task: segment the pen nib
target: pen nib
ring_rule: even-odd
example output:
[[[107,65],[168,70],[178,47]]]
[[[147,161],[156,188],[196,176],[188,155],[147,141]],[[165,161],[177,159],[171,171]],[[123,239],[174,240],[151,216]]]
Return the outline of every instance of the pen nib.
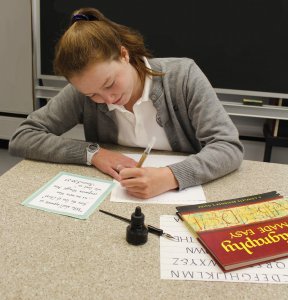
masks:
[[[162,236],[171,240],[176,240],[173,236],[167,233],[163,233]]]

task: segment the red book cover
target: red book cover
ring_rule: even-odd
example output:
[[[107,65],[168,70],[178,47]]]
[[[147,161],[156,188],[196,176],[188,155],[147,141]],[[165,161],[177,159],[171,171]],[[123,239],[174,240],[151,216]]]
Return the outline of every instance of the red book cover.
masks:
[[[199,240],[212,256],[224,271],[229,271],[258,264],[265,261],[269,261],[279,259],[288,256],[288,216],[282,218],[237,226],[212,230],[197,232]]]
[[[221,201],[211,202],[204,204],[177,207],[179,217],[184,221],[187,226],[216,261],[223,271],[229,271],[258,264],[265,262],[282,258],[288,256],[288,199],[274,191],[268,193]]]

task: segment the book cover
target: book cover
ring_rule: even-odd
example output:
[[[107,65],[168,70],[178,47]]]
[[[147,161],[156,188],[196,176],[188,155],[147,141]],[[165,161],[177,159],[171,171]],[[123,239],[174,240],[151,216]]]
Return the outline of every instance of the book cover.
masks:
[[[244,205],[254,203],[265,201],[269,201],[272,199],[278,198],[279,197],[284,198],[276,191],[272,191],[270,192],[253,195],[249,195],[249,196],[231,199],[217,201],[211,202],[207,202],[203,204],[188,205],[175,207],[177,208],[178,213],[182,214],[186,213],[190,213],[194,211],[198,212],[203,211],[217,209],[225,207],[229,207],[238,206],[242,204]]]
[[[206,205],[197,205],[177,207],[178,214],[192,232],[211,255],[222,269],[225,272],[281,258],[288,256],[288,198],[285,198],[276,192],[267,193],[229,200],[206,203]]]
[[[198,238],[203,246],[204,246],[224,271],[229,271],[262,263],[265,262],[282,258],[288,256],[288,216],[274,220],[270,220],[237,226],[230,228],[228,227],[214,230],[202,231],[198,232]]]

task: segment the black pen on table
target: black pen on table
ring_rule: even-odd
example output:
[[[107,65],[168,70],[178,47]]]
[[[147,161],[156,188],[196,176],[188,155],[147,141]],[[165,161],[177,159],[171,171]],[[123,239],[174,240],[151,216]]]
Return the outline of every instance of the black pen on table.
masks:
[[[156,235],[165,237],[169,239],[173,239],[175,238],[171,235],[167,233],[163,233],[165,232],[161,229],[155,227],[151,225],[146,225],[148,229],[148,233],[149,232]],[[130,219],[120,216],[104,210],[99,209],[99,211],[110,216],[114,217],[127,223],[130,223],[131,221]]]
[[[150,142],[144,151],[139,161],[136,166],[137,168],[141,168],[143,164],[150,152],[153,147],[156,140],[155,136],[153,136]]]

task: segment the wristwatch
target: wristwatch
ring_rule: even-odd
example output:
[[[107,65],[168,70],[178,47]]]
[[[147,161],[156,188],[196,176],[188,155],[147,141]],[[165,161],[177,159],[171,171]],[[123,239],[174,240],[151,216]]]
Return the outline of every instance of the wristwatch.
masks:
[[[86,163],[88,165],[92,165],[92,159],[95,154],[100,150],[100,146],[96,143],[95,143],[88,145],[88,147],[86,149],[87,154]]]

